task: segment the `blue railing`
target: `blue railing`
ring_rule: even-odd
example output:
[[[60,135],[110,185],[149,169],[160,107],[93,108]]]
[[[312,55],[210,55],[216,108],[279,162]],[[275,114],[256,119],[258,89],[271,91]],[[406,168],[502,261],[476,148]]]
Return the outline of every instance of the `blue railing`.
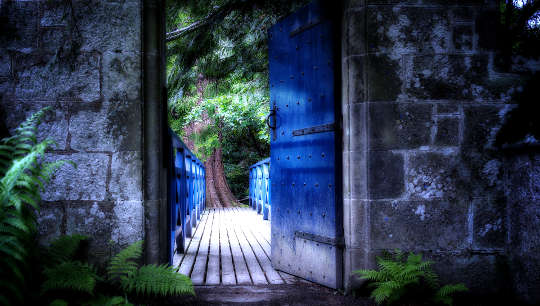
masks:
[[[270,213],[271,202],[270,195],[270,158],[268,158],[258,162],[250,167],[249,180],[249,205],[260,214],[262,213],[264,220],[270,220]]]
[[[205,188],[205,169],[204,165],[187,147],[172,130],[169,130],[170,140],[170,153],[168,182],[169,186],[168,206],[169,210],[169,222],[168,226],[169,230],[168,241],[170,242],[169,255],[169,261],[172,265],[173,256],[175,252],[182,253],[185,251],[185,242],[187,237],[191,237],[193,229],[197,224],[205,207],[205,201],[206,197]]]

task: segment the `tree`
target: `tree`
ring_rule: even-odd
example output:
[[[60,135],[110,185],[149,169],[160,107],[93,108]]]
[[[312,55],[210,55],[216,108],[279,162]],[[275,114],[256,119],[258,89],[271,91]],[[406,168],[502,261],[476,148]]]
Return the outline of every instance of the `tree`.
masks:
[[[308,1],[262,0],[212,0],[192,1],[168,1],[167,6],[167,37],[169,108],[169,121],[173,130],[182,136],[187,145],[204,160],[207,173],[207,206],[227,206],[236,200],[232,192],[239,197],[247,196],[248,166],[269,155],[269,143],[268,130],[264,122],[269,108],[267,43],[266,30],[278,20]]]

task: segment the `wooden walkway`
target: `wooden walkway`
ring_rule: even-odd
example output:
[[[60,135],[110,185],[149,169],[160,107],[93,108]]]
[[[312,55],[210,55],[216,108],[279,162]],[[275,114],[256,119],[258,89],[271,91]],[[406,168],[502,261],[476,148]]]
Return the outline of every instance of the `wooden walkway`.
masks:
[[[191,239],[186,240],[187,251],[183,254],[175,254],[174,265],[179,267],[178,272],[190,276],[194,285],[256,285],[279,284],[290,284],[303,281],[296,277],[273,269],[270,260],[270,222],[263,220],[261,215],[257,215],[255,211],[250,208],[211,208],[204,211]]]

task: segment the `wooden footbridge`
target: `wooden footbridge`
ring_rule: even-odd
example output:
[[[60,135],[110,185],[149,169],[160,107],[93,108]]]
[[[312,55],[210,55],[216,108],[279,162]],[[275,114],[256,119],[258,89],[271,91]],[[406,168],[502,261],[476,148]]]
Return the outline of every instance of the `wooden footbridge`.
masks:
[[[192,237],[186,239],[186,251],[182,253],[176,253],[173,260],[173,265],[179,267],[179,272],[191,277],[194,285],[255,285],[278,284],[289,284],[302,281],[298,278],[273,269],[270,260],[270,221],[264,220],[254,209],[234,207],[235,208],[211,208],[204,211]]]

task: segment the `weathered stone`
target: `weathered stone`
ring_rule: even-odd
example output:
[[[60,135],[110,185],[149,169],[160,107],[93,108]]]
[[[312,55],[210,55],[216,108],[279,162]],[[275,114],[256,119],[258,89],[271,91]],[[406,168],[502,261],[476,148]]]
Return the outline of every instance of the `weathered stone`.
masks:
[[[471,25],[458,25],[454,26],[452,39],[455,49],[461,51],[468,51],[472,50],[473,46],[473,30]]]
[[[447,284],[464,283],[473,295],[499,294],[508,299],[510,294],[510,287],[508,283],[508,278],[500,276],[507,276],[508,266],[507,260],[504,255],[490,254],[462,254],[424,253],[426,259],[434,262],[432,266],[434,270],[440,277],[442,284]]]
[[[456,199],[456,189],[455,184],[457,173],[456,169],[459,163],[457,156],[450,154],[446,155],[435,153],[428,152],[413,154],[409,156],[407,168],[407,177],[406,181],[408,194],[411,199]]]
[[[400,61],[391,59],[385,55],[369,55],[367,58],[367,70],[366,74],[367,80],[367,85],[368,101],[396,101],[402,90],[402,85]]]
[[[105,261],[110,256],[115,254],[116,249],[113,241],[111,241],[112,234],[115,224],[114,205],[110,202],[75,202],[67,205],[66,210],[66,234],[70,235],[75,234],[81,234],[90,237],[89,249],[90,261],[99,263]]]
[[[139,151],[119,151],[121,152],[114,153],[112,157],[111,170],[111,179],[109,187],[111,199],[117,200],[142,201],[142,157]]]
[[[106,101],[132,101],[140,99],[141,90],[140,86],[141,74],[141,69],[140,65],[141,59],[140,53],[105,52],[103,55],[103,95]]]
[[[4,119],[4,123],[11,133],[24,121],[39,110],[45,107],[51,107],[52,110],[46,113],[46,114],[42,119],[42,123],[38,126],[37,135],[37,140],[41,141],[48,139],[52,140],[56,143],[51,148],[58,150],[63,150],[66,148],[66,144],[68,128],[68,123],[66,119],[68,111],[68,106],[66,103],[56,102],[42,102],[24,103],[24,101],[12,100],[6,99],[0,106],[3,113],[7,115]]]
[[[365,103],[356,103],[349,105],[349,114],[347,114],[349,117],[349,126],[348,130],[350,134],[350,143],[349,150],[353,151],[357,151],[366,150],[365,146],[367,142],[367,138],[366,129],[367,126],[366,121],[366,109],[367,107]]]
[[[42,13],[40,21],[40,25],[43,27],[56,26],[67,26],[71,21],[72,16],[71,11],[68,4],[64,1],[60,0],[49,0],[47,1],[40,2],[41,6]]]
[[[406,92],[411,98],[436,100],[441,99],[466,100],[481,100],[494,98],[489,91],[486,84],[488,76],[488,58],[484,55],[427,55],[425,56],[416,56],[412,61],[412,69],[409,70],[411,74],[407,77]]]
[[[37,220],[38,228],[38,233],[39,243],[42,245],[47,245],[53,240],[58,237],[62,234],[62,226],[64,215],[64,211],[63,204],[53,203],[48,203],[44,204],[41,204]]]
[[[410,149],[430,144],[431,138],[431,128],[433,124],[432,117],[432,105],[428,104],[388,103],[369,103],[369,119],[368,123],[369,129],[369,143],[370,149],[380,150],[383,149]]]
[[[349,88],[348,86],[349,103],[355,103],[364,102],[366,99],[366,90],[364,82],[364,74],[366,67],[366,56],[352,56],[346,60],[348,72],[348,80]]]
[[[103,201],[106,197],[106,186],[109,158],[108,154],[98,153],[77,153],[69,155],[53,154],[48,154],[46,160],[51,161],[61,160],[75,162],[76,168],[67,162],[53,175],[50,183],[42,194],[42,199],[48,201],[71,200],[84,200]]]
[[[0,48],[0,78],[6,77],[7,78],[11,77],[11,59],[9,55],[6,50],[1,50]]]
[[[142,128],[141,126],[142,118],[140,106],[138,101],[128,101],[118,100],[100,104],[89,105],[79,104],[74,104],[70,122],[71,146],[75,150],[98,151],[111,151],[140,150],[140,143]]]
[[[437,113],[440,114],[455,114],[459,113],[459,109],[458,105],[449,103],[440,103],[438,104],[437,105]]]
[[[15,63],[13,68],[15,77],[17,80],[15,91],[17,98],[22,99],[47,100],[76,100],[84,102],[96,101],[100,99],[100,75],[99,70],[101,58],[98,54],[92,53],[81,53],[74,58],[68,57],[64,57],[60,58],[52,55],[45,55],[36,53],[26,54],[19,53],[15,57]],[[72,69],[77,66],[77,70]]]
[[[372,249],[381,249],[422,250],[453,250],[462,249],[467,246],[467,205],[463,202],[435,201],[373,201],[370,207],[370,226]]]
[[[382,52],[387,54],[393,60],[399,60],[403,54],[409,54],[417,52],[424,53],[440,53],[449,52],[451,31],[449,17],[447,8],[441,7],[373,6],[368,6],[366,32],[369,52]]]
[[[357,151],[355,152],[350,152],[350,168],[349,170],[352,178],[350,183],[351,193],[351,198],[358,199],[363,199],[367,198],[367,170],[366,151]]]
[[[99,50],[102,52],[120,50],[124,52],[139,52],[141,49],[141,5],[140,1],[134,0],[107,2],[99,0],[81,0],[73,3],[77,27],[81,42],[81,50],[86,51]]]
[[[478,199],[474,199],[473,204],[474,223],[473,227],[474,231],[473,236],[473,248],[478,249],[490,249],[497,248],[501,249],[505,247],[507,230],[506,223],[506,200],[503,198],[480,198]]]
[[[67,29],[63,27],[41,27],[40,45],[40,49],[45,52],[52,54],[58,54],[63,55],[63,48],[72,48],[71,42],[72,43],[69,39],[69,34]]]
[[[369,151],[368,176],[368,194],[371,199],[378,199],[399,198],[404,191],[404,180],[403,165],[404,161],[402,155],[386,151]]]
[[[460,118],[452,118],[444,117],[437,119],[437,131],[435,136],[434,143],[437,146],[459,146],[459,124]]]
[[[346,244],[350,247],[354,248],[363,246],[367,242],[369,238],[367,234],[368,220],[368,214],[369,210],[368,208],[369,202],[364,200],[354,199],[350,199],[345,202],[344,207],[346,220],[357,220],[353,223],[349,223],[345,225],[345,236]]]
[[[349,10],[346,15],[348,28],[347,31],[347,46],[346,50],[348,55],[361,55],[366,53],[365,21],[365,8],[358,8],[360,9]]]
[[[0,46],[11,51],[15,51],[30,52],[38,46],[38,16],[39,12],[38,5],[39,5],[38,1],[2,1],[0,4],[0,14],[1,18],[0,23]]]
[[[124,247],[135,242],[144,239],[144,217],[143,219],[144,211],[142,201],[120,201],[116,202],[113,210],[114,214],[113,220],[115,225],[112,229],[111,240],[121,247]]]

